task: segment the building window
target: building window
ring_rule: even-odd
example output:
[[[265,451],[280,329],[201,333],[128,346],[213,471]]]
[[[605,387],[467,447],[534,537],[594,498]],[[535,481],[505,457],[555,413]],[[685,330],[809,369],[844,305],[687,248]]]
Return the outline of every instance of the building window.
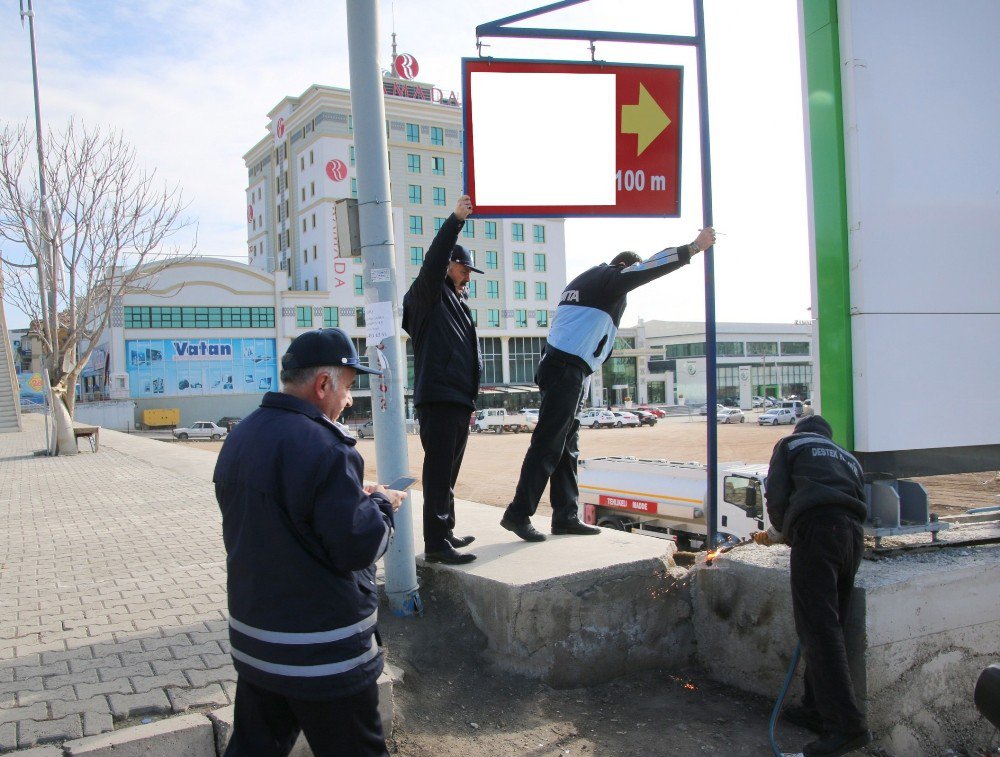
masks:
[[[349,132],[353,132],[353,115],[349,114],[348,117],[348,130]]]
[[[419,126],[414,123],[406,123],[405,130],[406,128],[406,141],[414,143],[419,143],[420,139],[419,134]]]
[[[431,144],[437,146],[443,146],[444,142],[444,133],[442,127],[436,127],[432,126],[430,129],[430,134]]]
[[[305,163],[304,156],[300,156],[300,170],[304,170],[305,166]]]
[[[311,180],[310,185],[310,196],[313,197],[315,196],[315,182]]]
[[[421,156],[417,154],[407,154],[407,170],[411,173],[421,173]]]
[[[469,253],[472,263],[474,267],[478,264],[476,262],[477,256],[477,252],[473,249],[467,249],[468,254]]]
[[[305,291],[309,291],[310,289],[309,281],[307,279],[304,283],[304,287]]]
[[[513,241],[520,242],[524,241],[524,223],[512,223],[512,235]]]
[[[314,157],[313,152],[311,149],[309,154],[310,160],[310,164],[311,166],[314,162]]]
[[[303,257],[304,263],[308,263],[308,250],[304,248],[303,253]]]
[[[424,260],[424,248],[419,246],[410,246],[410,264],[417,266],[421,266]]]
[[[442,217],[434,217],[434,232],[436,233],[440,230],[444,223],[446,219]]]
[[[548,311],[543,309],[536,310],[536,325],[539,327],[548,327]]]
[[[313,324],[313,311],[311,306],[296,306],[296,327],[302,327],[311,328]],[[307,287],[308,289],[308,282],[306,282]]]
[[[778,346],[777,342],[753,342],[747,341],[746,346],[748,356],[777,356],[778,352]]]
[[[545,228],[543,225],[535,224],[533,227],[533,234],[534,242],[539,243],[545,243]]]
[[[495,221],[485,221],[485,239],[497,239],[497,229]]]
[[[463,230],[463,236],[469,238],[475,238],[475,221],[466,219]]]
[[[316,215],[314,212],[311,216],[311,226],[312,228],[316,228]]]
[[[432,174],[437,175],[445,176],[445,159],[442,157],[432,157]]]
[[[534,268],[535,272],[545,272],[547,269],[546,253],[534,253]]]
[[[409,234],[422,235],[423,233],[423,221],[421,216],[410,215],[409,218]]]
[[[479,338],[480,351],[483,361],[483,370],[481,378],[482,383],[487,385],[503,383],[503,368],[501,339],[494,337]],[[489,311],[488,319],[490,327],[499,327],[499,311]]]
[[[349,159],[351,167],[356,165],[356,161],[355,146],[351,145],[349,148]]]
[[[495,280],[487,280],[487,297],[490,299],[499,299],[499,282]]]
[[[351,178],[351,196],[356,199],[358,197],[357,180],[356,178]]]
[[[498,255],[496,251],[486,250],[486,269],[498,269]]]
[[[515,312],[515,327],[520,328],[527,328],[527,311],[522,309],[516,309]]]
[[[547,300],[547,282],[535,282],[535,300]]]
[[[512,266],[514,271],[524,271],[526,266],[525,259],[525,252],[513,252],[512,257]]]
[[[312,249],[313,255],[313,260],[317,260],[317,246],[315,245],[314,244]]]
[[[318,292],[318,277],[314,275],[313,282],[313,289]]]
[[[809,355],[810,342],[781,342],[781,355]]]
[[[717,342],[717,355],[731,357],[740,357],[744,356],[744,345],[742,341],[737,341],[733,342]]]
[[[510,381],[514,383],[532,383],[547,340],[541,337],[513,337],[508,341],[509,357],[508,362]],[[522,314],[525,311],[517,311]]]
[[[526,282],[522,281],[516,281],[513,283],[514,289],[514,300],[522,300],[526,299]]]
[[[359,361],[361,365],[368,366],[369,362],[367,355],[367,347],[365,338],[353,337],[352,340],[359,357]],[[369,389],[370,385],[369,374],[359,372],[356,377],[354,387],[360,390]],[[356,318],[360,319],[358,326],[363,325],[364,318],[363,311],[363,307],[358,309],[362,311],[360,315],[356,315]]]
[[[477,298],[477,280],[469,280],[468,286],[469,298],[473,299]]]
[[[356,323],[357,327],[366,327],[365,312],[364,307],[356,307]]]
[[[302,220],[302,229],[303,233],[306,232],[307,228],[307,221],[304,217]]]
[[[355,295],[359,296],[363,296],[364,292],[363,287],[363,276],[359,274],[354,274],[354,291]]]
[[[306,191],[304,185],[301,189],[301,201],[304,203],[306,199]]]
[[[437,206],[444,206],[447,204],[445,187],[433,187],[433,204]]]
[[[666,359],[685,357],[702,357],[706,355],[706,351],[705,342],[697,342],[693,343],[688,343],[665,345],[664,352]]]
[[[339,307],[328,307],[323,307],[323,326],[327,328],[332,328],[339,327]]]
[[[172,306],[125,306],[124,311],[124,327],[128,329],[195,328],[274,328],[274,307],[194,307]]]
[[[498,309],[488,309],[488,319],[487,326],[493,328],[499,328],[500,324],[500,317]]]
[[[419,185],[408,185],[408,199],[410,204],[422,204],[422,187]]]
[[[470,308],[470,315],[473,326],[478,327],[478,310],[474,308]]]

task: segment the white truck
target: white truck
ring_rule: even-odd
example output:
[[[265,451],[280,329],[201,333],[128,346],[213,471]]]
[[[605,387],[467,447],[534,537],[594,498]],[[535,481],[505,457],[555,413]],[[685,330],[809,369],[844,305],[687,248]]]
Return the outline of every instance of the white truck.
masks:
[[[477,433],[491,431],[495,433],[502,433],[506,431],[517,433],[523,431],[528,433],[531,429],[525,417],[520,414],[511,413],[502,408],[480,409],[476,414],[476,418],[473,430]]]
[[[620,457],[598,457],[580,461],[578,465],[580,497],[585,523],[672,540],[685,550],[703,547],[707,537],[707,467],[699,463]],[[723,538],[742,539],[768,526],[764,503],[764,488],[767,466],[731,462],[718,464],[718,507],[716,531]]]

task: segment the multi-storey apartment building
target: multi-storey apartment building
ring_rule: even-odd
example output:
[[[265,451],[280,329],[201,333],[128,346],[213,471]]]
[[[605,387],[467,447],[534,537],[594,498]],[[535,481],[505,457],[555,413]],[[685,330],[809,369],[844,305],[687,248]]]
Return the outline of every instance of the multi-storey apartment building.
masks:
[[[249,265],[267,271],[284,270],[290,289],[322,293],[326,302],[322,321],[297,326],[339,326],[361,342],[364,338],[364,283],[361,258],[341,257],[334,202],[358,195],[350,90],[316,85],[296,97],[285,97],[269,114],[269,134],[244,155],[247,171],[247,237]],[[566,276],[564,220],[555,218],[483,219],[469,219],[458,241],[472,253],[476,266],[486,272],[472,276],[469,305],[478,328],[484,360],[482,405],[500,404],[506,394],[533,391],[532,379]],[[459,102],[430,85],[387,76],[384,83],[398,299],[416,276],[431,241],[463,191],[463,135]],[[410,370],[412,382],[412,348],[406,339]]]

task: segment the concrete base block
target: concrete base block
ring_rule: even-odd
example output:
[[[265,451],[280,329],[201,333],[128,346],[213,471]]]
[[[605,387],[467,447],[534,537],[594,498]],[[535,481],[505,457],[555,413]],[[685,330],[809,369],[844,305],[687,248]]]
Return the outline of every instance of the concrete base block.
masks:
[[[876,562],[864,561],[858,573],[847,641],[854,683],[880,747],[899,755],[935,755],[947,748],[984,749],[994,729],[976,711],[972,695],[978,675],[988,665],[997,661],[1000,632],[1000,547],[982,546],[911,554]],[[771,698],[776,698],[797,640],[792,623],[787,548],[749,546],[726,554],[711,567],[695,569],[692,594],[694,621],[698,636],[697,659],[713,678]],[[795,684],[801,692],[801,668]]]
[[[211,722],[205,716],[192,714],[158,721],[85,738],[66,742],[63,746],[66,757],[76,757],[85,755],[89,757],[175,757],[180,754],[189,757],[216,757],[216,746]]]
[[[22,750],[16,752],[16,757],[64,757],[64,752],[62,748],[53,746],[43,746]]]
[[[475,533],[477,561],[463,566],[427,565],[422,574],[424,584],[465,604],[476,626],[484,633],[496,664],[503,669],[542,679],[553,686],[570,687],[603,682],[639,669],[688,666],[695,652],[690,603],[683,583],[687,572],[672,565],[673,542],[608,530],[596,536],[555,536],[542,543],[527,544],[499,526],[501,512],[497,508],[461,502],[462,533]],[[536,528],[549,530],[539,517]]]
[[[379,693],[379,711],[383,726],[384,735],[388,738],[392,735],[394,711],[393,704],[393,686],[396,681],[402,680],[402,671],[388,663],[377,681]],[[208,716],[214,729],[214,743],[218,755],[223,755],[232,733],[234,712],[234,705],[211,711]],[[305,737],[301,733],[289,757],[312,757],[313,753]]]

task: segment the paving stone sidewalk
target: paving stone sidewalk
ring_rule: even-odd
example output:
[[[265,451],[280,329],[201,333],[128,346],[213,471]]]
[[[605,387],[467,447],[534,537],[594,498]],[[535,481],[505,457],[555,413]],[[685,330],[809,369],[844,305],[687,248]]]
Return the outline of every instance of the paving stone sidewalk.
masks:
[[[78,456],[49,458],[32,454],[46,445],[42,417],[26,415],[24,432],[0,434],[0,752],[111,731],[119,721],[231,704],[236,678],[229,657],[225,586],[225,556],[211,478],[216,456],[186,445],[171,444],[101,429],[100,449],[95,455],[84,443]]]

